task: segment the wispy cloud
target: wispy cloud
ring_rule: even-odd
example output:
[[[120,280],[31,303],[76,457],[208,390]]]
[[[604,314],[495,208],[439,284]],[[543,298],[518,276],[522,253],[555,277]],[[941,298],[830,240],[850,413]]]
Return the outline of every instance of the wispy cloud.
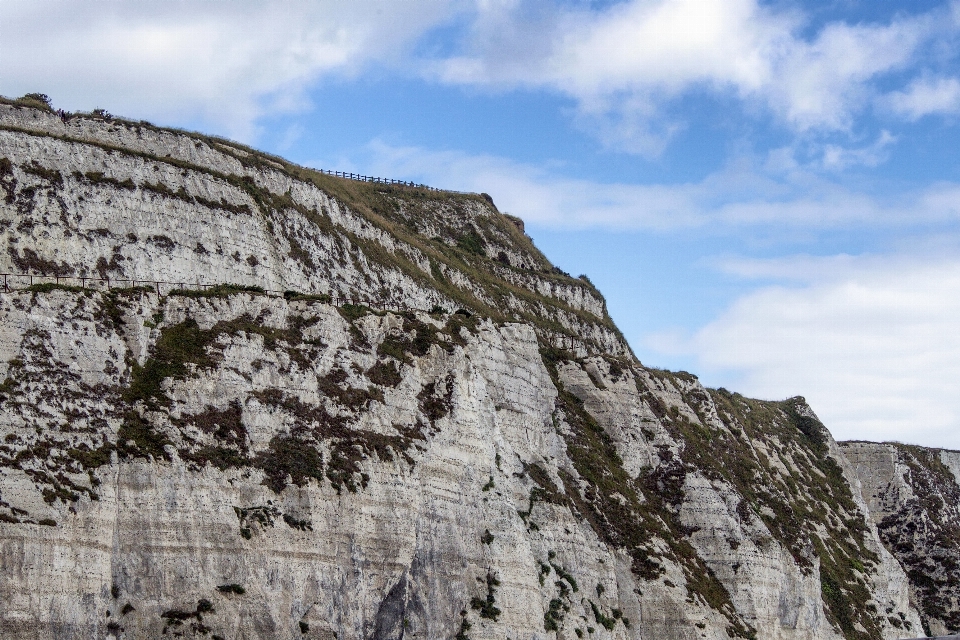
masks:
[[[960,185],[944,183],[888,199],[857,191],[796,166],[789,172],[779,175],[747,159],[731,162],[724,168],[697,182],[674,184],[603,183],[558,175],[545,167],[519,163],[501,157],[393,146],[375,140],[368,148],[370,166],[383,175],[403,176],[448,188],[474,192],[483,191],[492,194],[501,209],[517,214],[529,222],[556,227],[577,228],[588,227],[641,229],[661,231],[692,229],[709,234],[731,233],[749,227],[806,230],[873,227],[902,228],[909,226],[955,224],[960,217]],[[883,137],[866,150],[846,152],[852,154],[879,153],[889,142]],[[854,162],[838,155],[836,162]]]
[[[885,97],[884,102],[895,112],[902,115],[911,120],[916,120],[924,116],[932,114],[955,114],[960,113],[960,80],[952,77],[923,77],[917,79],[902,91],[893,92]]]
[[[867,146],[858,148],[849,148],[833,144],[824,145],[822,165],[826,168],[832,170],[842,170],[852,166],[860,166],[875,167],[888,159],[889,153],[888,147],[896,142],[897,138],[884,129],[875,142]]]
[[[648,337],[646,346],[656,352],[693,355],[706,378],[730,380],[729,385],[745,394],[773,399],[804,394],[836,437],[844,439],[898,439],[960,449],[960,436],[955,427],[960,420],[960,334],[955,329],[960,309],[960,254],[932,257],[923,255],[802,257],[763,261],[742,261],[737,267],[753,277],[787,278],[794,286],[765,286],[736,300],[718,317],[691,335],[666,332]]]

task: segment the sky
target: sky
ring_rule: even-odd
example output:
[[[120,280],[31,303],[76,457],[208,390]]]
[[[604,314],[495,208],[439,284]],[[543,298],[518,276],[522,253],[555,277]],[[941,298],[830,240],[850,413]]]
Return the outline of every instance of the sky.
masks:
[[[555,264],[574,275],[586,273],[607,297],[609,311],[644,365],[694,372],[704,384],[770,400],[803,395],[837,439],[894,440],[960,450],[960,1],[760,0],[194,0],[0,0],[0,95],[46,92],[56,107],[74,110],[106,109],[117,115],[227,136],[308,166],[423,182],[437,187],[490,194],[501,210],[524,218],[529,235]]]

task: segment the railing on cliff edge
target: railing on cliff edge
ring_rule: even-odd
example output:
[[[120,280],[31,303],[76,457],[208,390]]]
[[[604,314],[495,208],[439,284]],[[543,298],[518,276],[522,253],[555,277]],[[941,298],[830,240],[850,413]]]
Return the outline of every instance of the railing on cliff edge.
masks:
[[[323,174],[346,179],[379,184],[403,186],[439,192],[466,193],[448,189],[442,189],[423,184],[400,180],[358,174],[350,172],[334,171],[309,167],[310,170]],[[103,109],[94,109],[91,113],[108,122],[115,119],[113,115]],[[66,124],[75,114],[66,111],[62,109],[56,109],[55,114]]]
[[[406,181],[365,175],[348,172],[335,171],[312,168],[310,169],[322,174],[342,178],[359,181],[379,184],[403,186],[441,192],[448,192],[461,193],[448,189],[442,189],[422,184]]]

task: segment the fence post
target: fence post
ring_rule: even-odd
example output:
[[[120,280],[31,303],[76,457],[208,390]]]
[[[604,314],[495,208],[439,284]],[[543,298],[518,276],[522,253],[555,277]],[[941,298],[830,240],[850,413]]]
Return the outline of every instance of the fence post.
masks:
[[[4,287],[5,291],[9,291],[7,280],[7,274],[4,274]]]
[[[154,284],[156,284],[156,288],[158,297],[160,297],[160,282],[158,281]]]

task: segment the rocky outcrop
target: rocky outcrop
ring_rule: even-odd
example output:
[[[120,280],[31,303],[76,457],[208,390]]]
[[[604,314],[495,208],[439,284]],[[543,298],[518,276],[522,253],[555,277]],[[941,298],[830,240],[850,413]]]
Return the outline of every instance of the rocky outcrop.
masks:
[[[802,398],[766,403],[703,387],[693,375],[645,368],[633,357],[590,282],[560,273],[535,249],[516,221],[500,214],[485,197],[339,180],[216,139],[96,116],[65,116],[15,103],[0,105],[0,244],[7,244],[5,269],[47,276],[0,293],[0,627],[3,637],[418,638],[874,639],[915,637],[932,614],[914,568],[892,549],[859,464],[840,449]]]
[[[960,634],[960,452],[924,448],[896,443],[841,442],[843,451],[855,469],[872,516],[884,543],[907,571],[911,584],[913,601],[917,604],[926,633],[935,635]]]

